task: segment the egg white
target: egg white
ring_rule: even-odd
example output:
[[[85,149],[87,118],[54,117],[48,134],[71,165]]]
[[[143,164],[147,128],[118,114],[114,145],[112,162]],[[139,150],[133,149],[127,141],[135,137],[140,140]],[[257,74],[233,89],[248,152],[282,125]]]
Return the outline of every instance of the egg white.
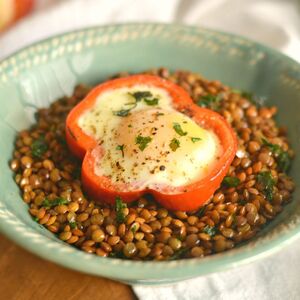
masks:
[[[94,107],[84,112],[78,121],[79,127],[88,135],[96,139],[104,150],[104,156],[95,160],[95,174],[109,177],[113,183],[128,183],[129,189],[144,188],[157,188],[161,186],[183,186],[197,181],[206,176],[213,168],[223,150],[215,133],[201,127],[193,120],[187,116],[175,110],[172,106],[172,100],[167,90],[147,85],[137,85],[130,88],[123,88],[110,90],[98,96]],[[144,101],[140,101],[135,105],[135,99],[132,94],[138,91],[148,91],[159,100],[157,105],[150,106]],[[116,116],[117,111],[132,108],[127,116]],[[139,136],[149,141],[144,145],[136,142]],[[179,126],[182,131],[175,130]]]

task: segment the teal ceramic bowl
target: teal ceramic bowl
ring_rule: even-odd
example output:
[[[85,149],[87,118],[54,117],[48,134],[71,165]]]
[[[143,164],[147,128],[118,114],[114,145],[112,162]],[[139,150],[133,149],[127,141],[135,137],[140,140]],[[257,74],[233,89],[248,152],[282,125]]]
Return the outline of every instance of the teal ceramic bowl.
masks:
[[[227,269],[257,260],[282,248],[300,236],[300,177],[297,172],[300,168],[300,155],[296,156],[291,173],[297,186],[292,203],[252,241],[230,251],[205,258],[163,262],[145,262],[103,258],[85,253],[63,243],[45,229],[33,221],[27,211],[27,205],[23,202],[9,166],[16,132],[29,126],[37,108],[47,106],[54,100],[63,95],[70,94],[77,83],[94,84],[117,72],[124,71],[136,72],[155,67],[165,66],[171,69],[186,69],[201,73],[208,78],[217,79],[236,88],[250,91],[266,99],[266,103],[279,106],[278,122],[288,127],[293,148],[299,153],[300,147],[300,64],[273,50],[243,38],[205,29],[176,25],[150,24],[131,24],[91,28],[65,34],[48,39],[23,49],[0,63],[0,150],[0,226],[1,232],[26,249],[46,259],[72,269],[129,283],[152,284],[169,283]]]

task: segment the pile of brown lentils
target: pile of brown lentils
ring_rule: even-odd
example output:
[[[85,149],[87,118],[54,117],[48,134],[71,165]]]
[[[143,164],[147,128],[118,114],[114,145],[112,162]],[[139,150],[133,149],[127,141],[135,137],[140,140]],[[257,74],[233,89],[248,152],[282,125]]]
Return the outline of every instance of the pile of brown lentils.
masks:
[[[227,250],[242,242],[253,238],[262,227],[282,211],[284,205],[291,199],[294,183],[286,174],[288,170],[293,153],[288,144],[285,129],[277,127],[273,118],[277,111],[276,107],[262,107],[255,103],[256,98],[247,93],[235,90],[223,85],[218,81],[209,81],[196,74],[180,70],[172,73],[164,68],[145,72],[168,79],[182,86],[191,96],[198,105],[213,109],[222,114],[234,129],[238,137],[239,147],[235,158],[221,186],[205,206],[194,212],[169,211],[158,204],[150,196],[141,198],[134,203],[126,206],[120,199],[116,207],[96,203],[86,197],[82,189],[80,179],[80,163],[68,150],[65,139],[65,119],[70,110],[85,97],[91,88],[81,85],[76,87],[72,96],[57,100],[48,108],[40,109],[36,115],[36,122],[30,129],[20,132],[17,137],[10,168],[16,173],[15,180],[21,190],[23,199],[29,206],[29,211],[34,220],[58,236],[58,238],[86,252],[105,257],[113,257],[137,260],[166,260],[183,258],[200,257]],[[128,73],[121,73],[114,77],[128,76]]]

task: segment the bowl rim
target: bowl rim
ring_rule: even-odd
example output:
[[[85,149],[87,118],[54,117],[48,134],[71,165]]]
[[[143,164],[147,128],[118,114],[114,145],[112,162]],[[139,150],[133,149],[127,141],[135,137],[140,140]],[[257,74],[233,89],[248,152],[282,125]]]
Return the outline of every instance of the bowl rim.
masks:
[[[45,259],[56,263],[63,266],[83,272],[115,279],[124,280],[138,280],[139,283],[147,283],[147,281],[163,282],[165,277],[167,277],[175,280],[179,278],[190,278],[211,273],[228,270],[228,269],[246,264],[265,257],[278,251],[291,243],[300,237],[299,225],[287,230],[279,236],[266,242],[257,245],[251,251],[241,250],[243,248],[236,248],[228,251],[203,258],[195,258],[186,260],[166,261],[134,261],[110,258],[111,259],[103,258],[85,253],[55,239],[55,240],[45,236],[40,236],[36,229],[37,223],[31,228],[23,228],[26,224],[20,220],[8,209],[4,203],[0,199],[0,231],[10,239],[27,250]],[[214,30],[201,27],[178,24],[152,23],[122,23],[102,26],[94,26],[81,28],[54,35],[45,39],[42,39],[10,54],[0,61],[0,75],[1,73],[1,63],[10,60],[24,51],[27,51],[42,43],[48,43],[57,38],[61,38],[70,34],[86,33],[90,30],[94,30],[115,28],[117,30],[125,26],[131,27],[161,26],[167,29],[171,27],[192,31],[201,37],[201,32],[218,34],[226,36],[232,39],[239,39],[246,42],[251,43],[251,47],[258,48],[265,53],[269,54],[296,66],[300,76],[300,64],[295,60],[280,52],[262,44],[238,35],[217,30]],[[31,236],[35,236],[34,233],[40,238],[28,242]],[[12,226],[11,217],[19,227]],[[130,274],[124,272],[124,268],[130,269]],[[1,213],[1,207],[6,210],[6,214]],[[22,226],[23,230],[18,229]]]

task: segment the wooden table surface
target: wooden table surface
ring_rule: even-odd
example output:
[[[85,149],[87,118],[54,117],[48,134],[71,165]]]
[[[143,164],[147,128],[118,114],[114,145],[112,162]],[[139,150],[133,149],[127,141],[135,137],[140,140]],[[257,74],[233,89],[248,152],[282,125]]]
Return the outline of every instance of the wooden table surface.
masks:
[[[37,300],[41,299],[46,300],[81,300],[90,299],[129,300],[136,299],[130,287],[126,285],[106,279],[92,276],[69,270],[39,258],[16,245],[5,237],[0,235],[0,298],[7,300]]]

